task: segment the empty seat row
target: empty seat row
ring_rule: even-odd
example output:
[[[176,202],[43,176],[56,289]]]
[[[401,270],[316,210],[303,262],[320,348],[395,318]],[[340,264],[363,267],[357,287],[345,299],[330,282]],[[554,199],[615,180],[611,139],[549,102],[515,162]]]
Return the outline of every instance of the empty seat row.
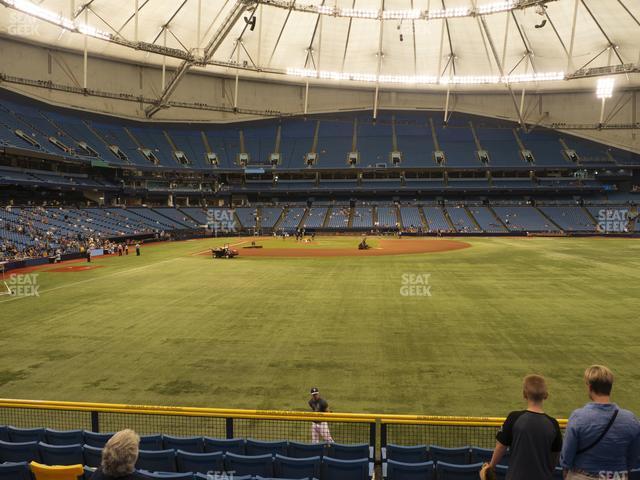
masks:
[[[388,480],[477,480],[479,477],[479,472],[484,462],[465,465],[450,464],[445,462],[437,462],[407,463],[390,460],[383,465],[383,477]],[[498,465],[495,470],[497,480],[504,480],[508,471],[508,467],[504,465]],[[562,480],[563,476],[563,470],[557,467],[554,474],[554,479]],[[636,480],[633,475],[629,478]]]
[[[194,453],[181,450],[167,449],[165,450],[140,450],[136,467],[143,470],[169,472],[189,472],[234,471],[238,474],[287,477],[289,473],[309,472],[294,478],[309,476],[319,478],[322,465],[349,467],[353,469],[369,469],[370,460],[368,456],[358,459],[340,459],[317,456],[302,458],[290,457],[278,454],[242,455],[222,451],[203,453]],[[88,445],[51,445],[40,442],[29,442],[13,443],[0,441],[0,462],[28,462],[35,461],[50,465],[70,465],[81,464],[96,468],[101,464],[102,449]]]
[[[404,463],[422,463],[432,461],[436,463],[441,462],[452,464],[461,465],[490,462],[494,450],[467,446],[456,448],[449,448],[432,445],[431,446],[423,445],[404,446],[393,444],[389,444],[382,449],[382,456],[383,460],[391,460]],[[503,457],[501,464],[508,464],[508,454]]]
[[[166,435],[149,435],[141,436],[140,449],[152,451],[159,450],[181,450],[194,453],[202,453],[219,452],[246,455],[278,454],[298,458],[318,456],[322,457],[326,456],[345,460],[373,457],[373,448],[367,444],[312,444],[284,441],[261,441],[249,439],[221,439],[206,437],[178,437]],[[102,448],[111,437],[112,433],[96,433],[79,430],[73,431],[59,431],[31,429],[29,434],[23,428],[18,435],[10,435],[8,440],[0,440],[0,461],[2,461],[2,449],[5,444],[8,449],[11,443],[17,444],[41,442],[50,446],[81,445]]]
[[[216,472],[218,476],[224,478],[223,472],[236,478],[246,476],[251,477],[255,476],[264,478],[295,479],[311,478],[327,480],[369,480],[373,475],[373,463],[366,458],[355,460],[344,460],[315,457],[300,459],[276,455],[247,456],[217,453],[197,454],[172,450],[151,452],[141,450],[136,467],[139,471],[162,473],[163,478],[193,478],[194,473],[209,474]],[[31,478],[23,474],[28,465],[28,461],[6,462],[0,464],[0,480],[6,479]],[[85,464],[88,470],[100,466],[93,452],[89,451],[85,463],[82,457],[76,458],[69,457],[70,465]],[[52,465],[67,464],[58,462],[60,456],[42,459],[44,463]],[[73,446],[58,446],[57,448],[68,449]],[[99,450],[86,445],[86,449]]]

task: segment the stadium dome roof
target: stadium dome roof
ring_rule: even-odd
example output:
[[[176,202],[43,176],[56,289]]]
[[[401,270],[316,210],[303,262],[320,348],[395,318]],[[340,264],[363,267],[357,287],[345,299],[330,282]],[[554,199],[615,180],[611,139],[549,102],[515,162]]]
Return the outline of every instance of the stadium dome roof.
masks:
[[[593,77],[618,73],[619,86],[640,86],[638,71],[640,36],[640,2],[633,0],[267,0],[181,0],[177,2],[157,0],[0,0],[7,9],[0,10],[0,29],[25,40],[82,52],[86,32],[88,53],[144,64],[162,64],[181,73],[202,69],[213,73],[281,81],[323,83],[354,86],[389,85],[399,88],[443,90],[454,84],[457,90],[505,89],[505,76],[510,82],[529,81],[535,90],[589,89],[597,87]]]

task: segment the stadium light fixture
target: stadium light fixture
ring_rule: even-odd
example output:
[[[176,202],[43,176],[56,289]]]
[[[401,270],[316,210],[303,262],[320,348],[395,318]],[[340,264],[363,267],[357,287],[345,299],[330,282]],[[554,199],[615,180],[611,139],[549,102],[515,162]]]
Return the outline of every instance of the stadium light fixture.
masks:
[[[483,75],[441,77],[424,75],[383,75],[326,71],[318,71],[310,69],[290,68],[285,70],[287,75],[305,78],[316,78],[325,80],[369,82],[378,82],[384,84],[419,85],[471,85],[498,84],[553,81],[560,81],[566,78],[564,72],[546,72],[527,74],[516,74],[503,77]]]
[[[603,78],[598,80],[597,85],[596,95],[598,99],[605,100],[612,97],[615,83],[615,78]]]
[[[610,77],[598,79],[596,93],[597,98],[601,100],[601,105],[600,120],[599,125],[602,126],[604,122],[605,107],[607,99],[613,97],[613,91],[615,83],[615,79]]]
[[[483,15],[502,12],[511,10],[515,8],[518,4],[518,0],[509,0],[488,4],[482,5],[477,7],[477,14]]]

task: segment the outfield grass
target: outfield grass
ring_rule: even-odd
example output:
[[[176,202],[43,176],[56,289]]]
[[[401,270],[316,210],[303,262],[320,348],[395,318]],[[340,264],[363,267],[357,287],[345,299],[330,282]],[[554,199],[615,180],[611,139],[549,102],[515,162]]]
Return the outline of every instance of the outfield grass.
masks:
[[[640,310],[640,241],[627,239],[517,238],[472,238],[472,248],[444,253],[361,258],[243,258],[215,261],[204,255],[192,255],[223,241],[205,240],[146,246],[142,256],[99,258],[94,263],[105,267],[80,273],[39,273],[40,297],[16,298],[0,297],[0,397],[276,409],[306,409],[308,387],[319,386],[335,411],[473,415],[502,415],[521,404],[520,382],[525,373],[538,372],[549,377],[551,393],[547,411],[562,418],[586,401],[581,375],[587,364],[606,363],[616,374],[615,401],[640,412],[640,336],[637,329]],[[429,273],[432,297],[406,297],[399,294],[403,274]],[[356,238],[319,238],[326,247],[355,247]],[[282,240],[269,240],[265,246],[282,245]],[[296,241],[288,240],[283,244],[292,248]]]

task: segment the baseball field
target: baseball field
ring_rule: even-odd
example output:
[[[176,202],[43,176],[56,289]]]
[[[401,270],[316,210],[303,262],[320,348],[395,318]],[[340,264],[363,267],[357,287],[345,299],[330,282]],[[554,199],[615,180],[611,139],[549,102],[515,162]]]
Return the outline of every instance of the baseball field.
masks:
[[[615,373],[614,401],[640,412],[640,241],[631,239],[561,238],[369,239],[370,251],[357,251],[358,237],[319,237],[307,244],[291,239],[228,239],[241,254],[238,258],[213,260],[208,250],[225,242],[214,239],[144,245],[141,255],[98,257],[90,264],[80,261],[17,272],[6,281],[20,296],[0,296],[0,397],[244,408],[306,409],[309,387],[318,386],[334,411],[448,415],[501,415],[521,405],[520,379],[529,372],[545,374],[551,386],[547,412],[562,418],[587,400],[581,375],[585,367],[596,362],[608,365]],[[254,240],[263,249],[245,249]]]

